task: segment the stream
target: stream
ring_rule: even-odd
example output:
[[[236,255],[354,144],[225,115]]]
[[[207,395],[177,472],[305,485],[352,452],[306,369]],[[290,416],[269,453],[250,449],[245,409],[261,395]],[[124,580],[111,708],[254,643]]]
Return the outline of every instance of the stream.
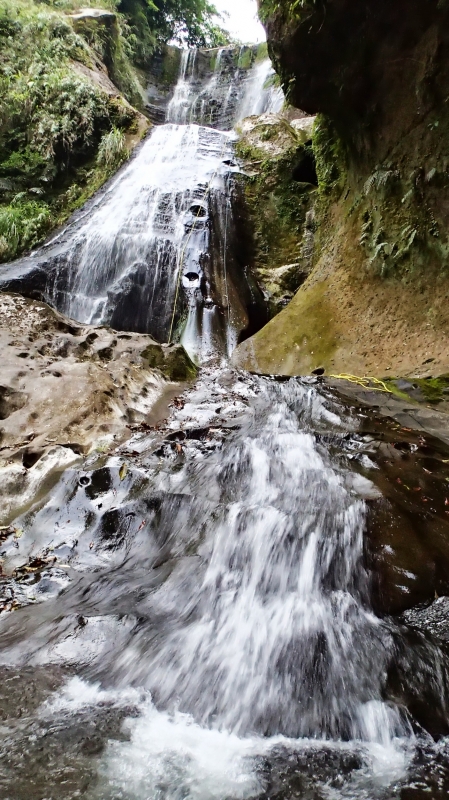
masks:
[[[150,333],[164,341],[175,328],[189,353],[200,364],[199,379],[171,402],[166,419],[155,425],[134,424],[130,439],[109,456],[93,453],[65,471],[52,489],[14,523],[17,533],[1,542],[4,574],[0,620],[0,796],[7,800],[417,800],[449,796],[449,534],[445,481],[449,481],[449,447],[344,400],[319,377],[282,379],[239,372],[227,360],[254,313],[254,291],[239,273],[238,221],[233,209],[235,163],[231,128],[247,114],[279,111],[282,97],[266,83],[272,71],[269,61],[258,63],[243,77],[223,48],[207,81],[197,78],[195,52],[184,52],[178,84],[167,110],[167,123],[158,127],[88,209],[33,258],[48,260],[47,300],[79,321]]]

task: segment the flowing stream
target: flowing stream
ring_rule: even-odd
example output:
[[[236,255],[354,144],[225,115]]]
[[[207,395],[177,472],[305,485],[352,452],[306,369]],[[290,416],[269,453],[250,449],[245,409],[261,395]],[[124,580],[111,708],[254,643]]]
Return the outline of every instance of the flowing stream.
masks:
[[[187,304],[183,342],[203,365],[198,382],[173,403],[167,420],[152,431],[137,426],[130,441],[109,458],[93,455],[64,473],[53,490],[14,524],[25,533],[2,544],[5,569],[15,574],[14,588],[24,608],[0,617],[0,668],[3,717],[0,753],[0,793],[5,800],[241,800],[413,799],[446,797],[449,790],[447,723],[447,657],[443,645],[424,636],[411,644],[407,622],[376,612],[366,554],[366,529],[371,505],[382,503],[382,483],[375,459],[377,443],[387,438],[387,427],[367,436],[368,414],[350,408],[315,378],[284,381],[238,373],[225,363],[246,320],[233,270],[227,285],[225,244],[218,251],[214,278],[210,266],[209,186],[215,191],[214,203],[228,208],[233,162],[232,133],[218,129],[248,114],[279,108],[279,94],[265,87],[271,64],[257,63],[241,87],[223,50],[207,83],[198,90],[194,54],[186,51],[166,124],[157,128],[76,229],[63,258],[71,279],[52,288],[54,301],[77,320],[113,323],[129,283],[140,290],[127,305],[127,327],[168,335],[179,275]],[[421,694],[440,728],[436,745],[410,700]],[[232,214],[221,211],[217,240],[229,233]],[[46,562],[46,568],[18,574],[25,560]],[[401,680],[391,678],[395,663]]]

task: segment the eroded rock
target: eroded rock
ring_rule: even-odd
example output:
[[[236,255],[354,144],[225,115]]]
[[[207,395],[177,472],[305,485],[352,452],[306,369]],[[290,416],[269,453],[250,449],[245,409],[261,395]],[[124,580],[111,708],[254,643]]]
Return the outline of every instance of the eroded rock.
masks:
[[[157,403],[162,410],[164,397],[169,398],[176,388],[174,382],[190,380],[195,374],[195,368],[181,346],[163,347],[146,335],[119,333],[110,329],[79,325],[49,308],[46,304],[10,294],[0,294],[0,348],[2,352],[2,384],[0,388],[0,463],[2,507],[0,519],[8,521],[47,487],[49,478],[95,448],[107,449],[111,443],[120,441],[125,436],[128,423],[152,421],[151,415]]]

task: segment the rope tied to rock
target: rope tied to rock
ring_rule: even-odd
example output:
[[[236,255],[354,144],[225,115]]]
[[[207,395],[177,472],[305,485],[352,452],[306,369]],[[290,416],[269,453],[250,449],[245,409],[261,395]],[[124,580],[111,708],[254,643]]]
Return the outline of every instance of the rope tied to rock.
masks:
[[[387,387],[385,381],[374,377],[361,377],[348,374],[340,374],[336,375],[332,374],[327,377],[334,379],[345,380],[351,383],[359,385],[366,389],[394,394],[392,390]]]

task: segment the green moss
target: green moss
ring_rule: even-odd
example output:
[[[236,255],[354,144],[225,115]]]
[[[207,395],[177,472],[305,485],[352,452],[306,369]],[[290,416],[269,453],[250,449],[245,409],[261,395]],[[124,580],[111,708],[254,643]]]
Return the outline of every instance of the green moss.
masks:
[[[161,82],[166,88],[170,88],[176,84],[180,69],[181,53],[180,49],[172,46],[165,46],[163,53],[163,61],[161,77]]]
[[[403,401],[408,402],[413,402],[412,398],[404,391],[399,389],[395,379],[387,378],[383,378],[384,382],[387,389],[397,398]]]
[[[417,385],[426,399],[427,402],[433,404],[433,403],[437,404],[445,399],[449,399],[448,393],[444,391],[449,389],[449,376],[445,375],[437,378],[413,379],[413,383]]]
[[[287,307],[249,340],[238,347],[232,360],[235,364],[249,370],[263,373],[293,375],[309,374],[317,368],[323,368],[328,372],[332,371],[333,358],[338,346],[338,338],[334,328],[332,308],[326,296],[327,286],[324,282],[302,287]]]
[[[268,47],[267,42],[262,42],[258,45],[256,55],[256,62],[265,61],[268,57]]]
[[[218,51],[214,50],[211,55],[210,58],[210,63],[209,67],[211,72],[215,72],[215,71],[217,60]]]
[[[254,60],[254,49],[250,47],[242,47],[238,53],[238,60],[237,65],[239,69],[248,70],[250,69]]]
[[[272,273],[288,264],[297,263],[298,267],[295,272],[297,282],[289,290],[293,292],[298,288],[301,275],[300,263],[306,215],[313,201],[314,189],[310,184],[303,184],[293,179],[294,170],[308,148],[299,144],[296,134],[286,121],[282,120],[276,125],[258,125],[255,129],[259,143],[269,142],[277,154],[268,156],[266,151],[246,137],[239,141],[236,146],[237,154],[246,164],[252,176],[244,179],[244,193],[255,245],[254,262],[255,272],[276,303],[282,299],[284,292],[282,280],[279,284],[279,297],[275,300],[273,286],[280,276]],[[280,309],[274,304],[273,313]]]
[[[411,378],[405,381],[400,379],[385,378],[385,383],[388,389],[397,397],[408,402],[415,403],[438,404],[444,401],[449,401],[449,375],[443,375],[438,377],[420,378]],[[401,382],[401,388],[397,385]]]
[[[324,115],[318,115],[315,121],[312,138],[312,145],[315,158],[319,191],[322,196],[328,196],[333,193],[341,191],[346,181],[347,161],[344,145],[337,133],[330,119]]]
[[[148,346],[142,353],[142,357],[152,369],[159,369],[168,380],[176,382],[183,382],[193,380],[197,377],[197,369],[182,346],[178,344],[164,347],[155,343]]]

